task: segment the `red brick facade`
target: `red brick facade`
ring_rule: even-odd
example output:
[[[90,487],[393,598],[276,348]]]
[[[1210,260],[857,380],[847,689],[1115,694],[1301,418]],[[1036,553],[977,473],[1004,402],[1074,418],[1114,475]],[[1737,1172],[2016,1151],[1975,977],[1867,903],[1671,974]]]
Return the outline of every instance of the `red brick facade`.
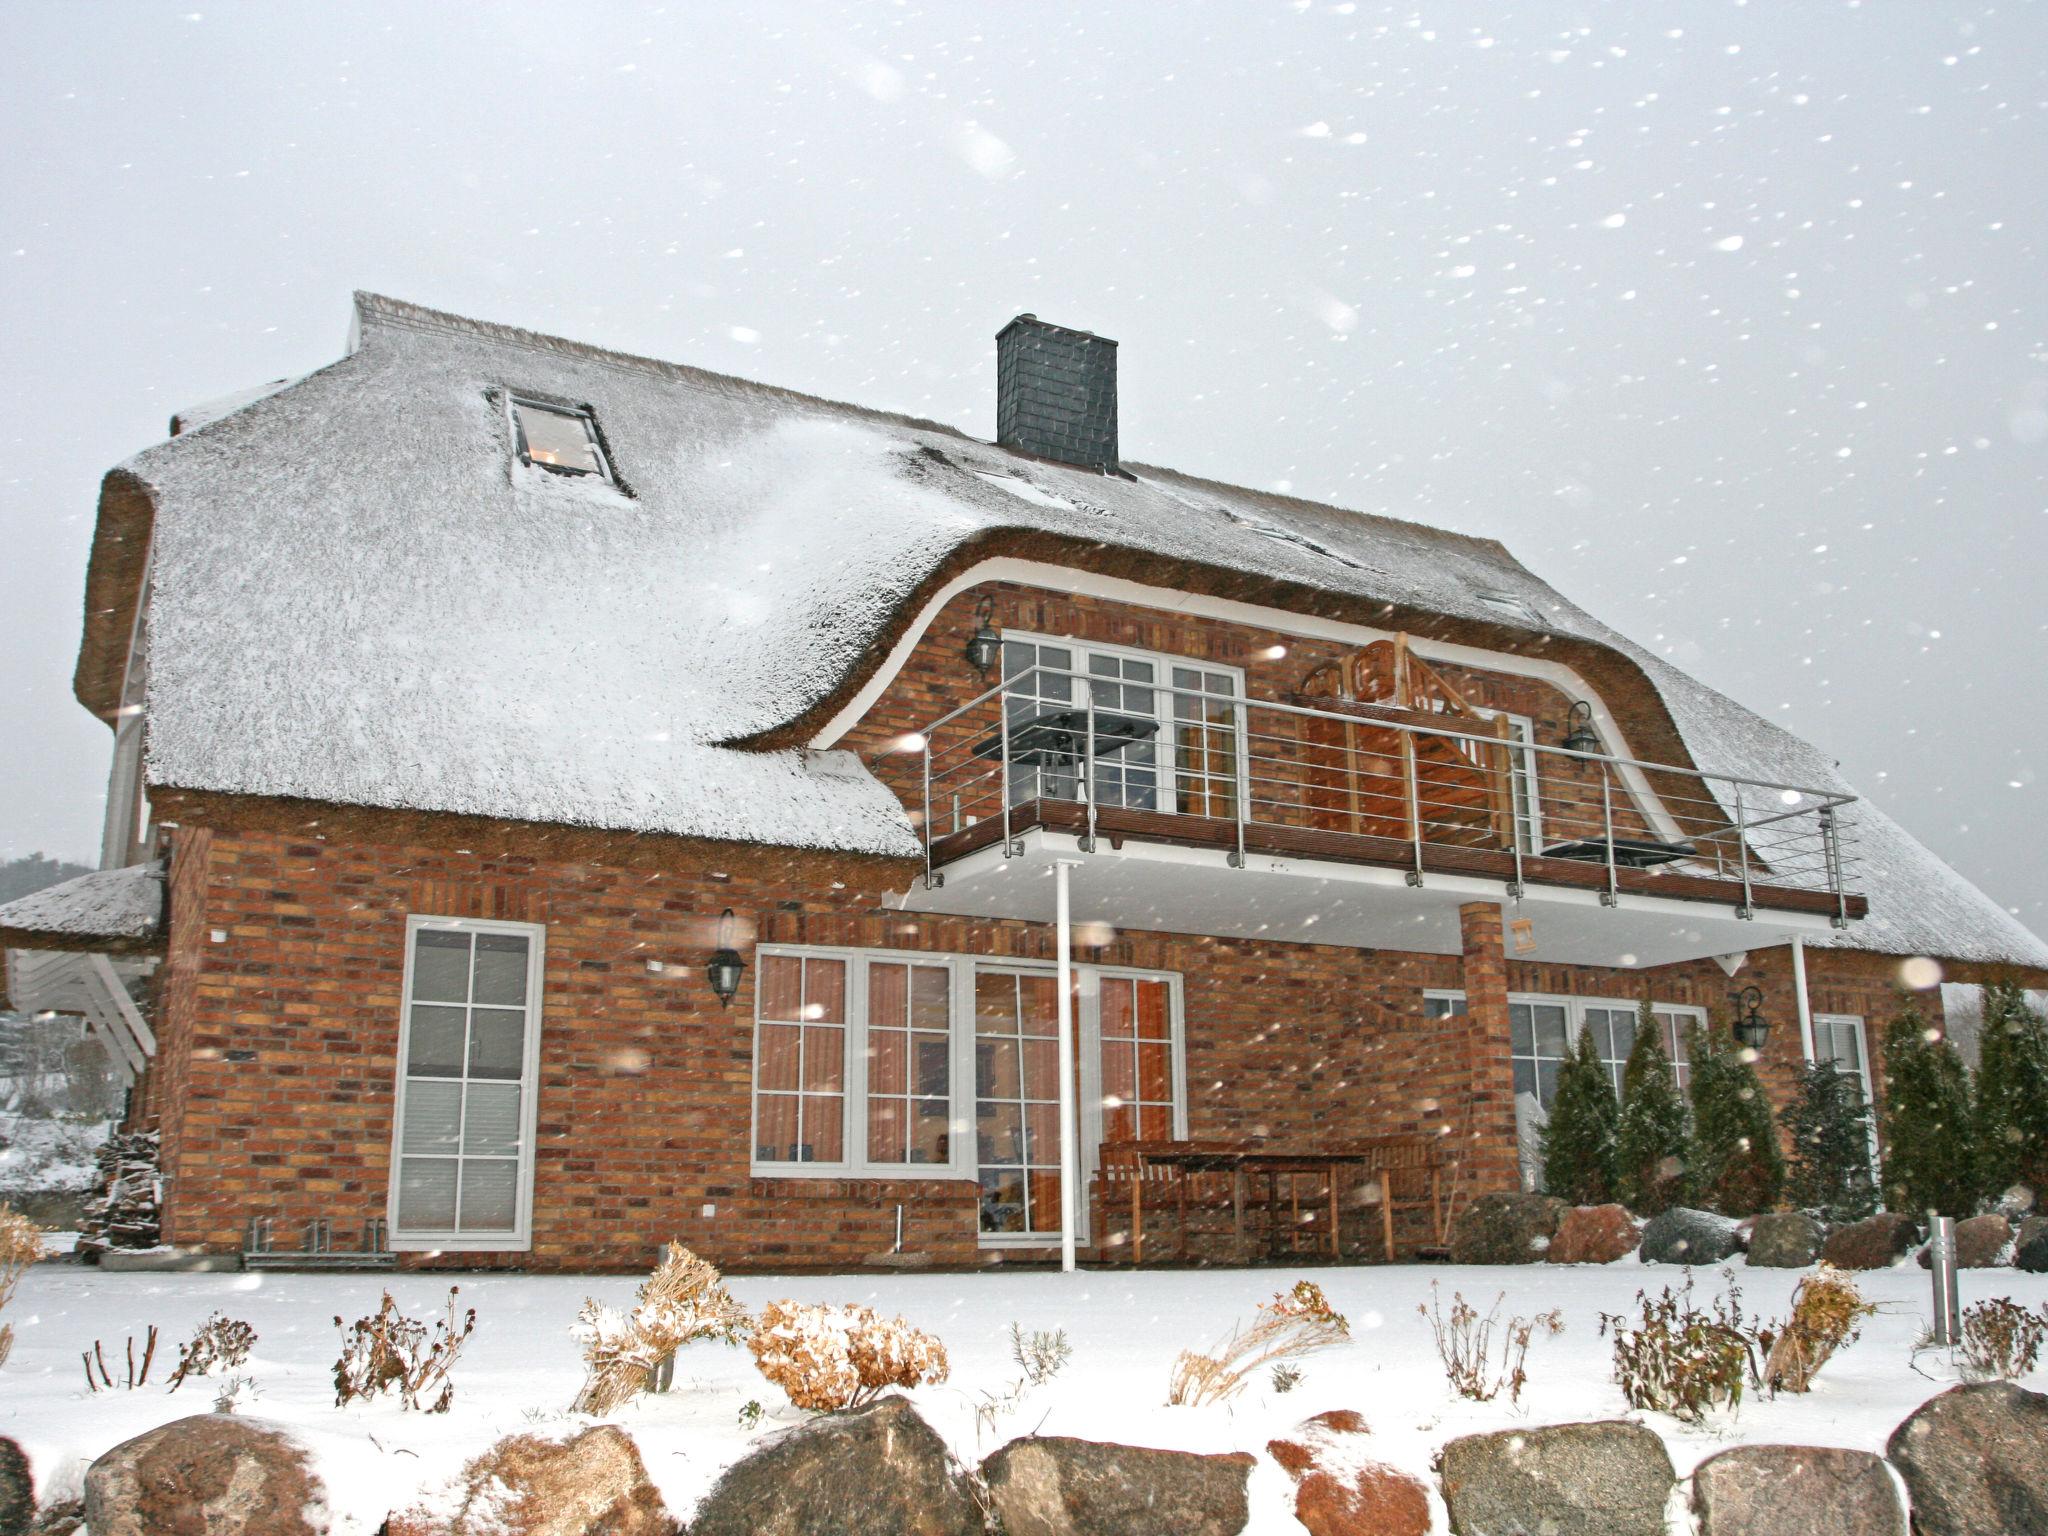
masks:
[[[770,1179],[749,1174],[754,963],[730,1008],[712,997],[701,970],[722,908],[734,909],[750,963],[754,943],[811,944],[1051,960],[1053,935],[1045,925],[908,914],[890,905],[922,871],[918,863],[167,792],[155,799],[171,845],[169,949],[158,993],[159,1055],[137,1104],[164,1129],[168,1241],[216,1251],[238,1247],[251,1218],[268,1217],[285,1247],[309,1220],[331,1221],[339,1245],[387,1206],[407,915],[525,921],[546,927],[531,1252],[488,1256],[450,1253],[444,1261],[559,1269],[640,1269],[672,1238],[731,1268],[857,1265],[889,1252],[902,1208],[905,1248],[945,1264],[978,1263],[975,1184],[965,1179]],[[1456,1154],[1464,1194],[1512,1184],[1516,1169],[1505,999],[1511,990],[1721,1006],[1733,982],[1711,959],[1640,972],[1523,964],[1503,955],[1499,905],[1479,902],[1464,909],[1462,957],[1123,931],[1076,960],[1175,972],[1183,978],[1188,1116],[1193,1137],[1316,1141],[1395,1131],[1439,1135]],[[1250,698],[1279,697],[1335,649],[1255,630],[1004,586],[993,589],[1000,625],[1079,635],[1244,667]],[[847,740],[900,785],[911,758],[888,745],[984,686],[960,659],[979,592],[948,603],[905,667]],[[1892,959],[1817,949],[1807,960],[1814,1010],[1862,1015],[1873,1047],[1896,1002]],[[1800,1056],[1788,950],[1756,952],[1735,980],[1761,986],[1773,1031],[1762,1066],[1775,1097],[1788,1095]],[[1569,701],[1543,683],[1466,675],[1460,682],[1560,733]],[[1424,989],[1464,989],[1466,1016],[1425,1019]]]

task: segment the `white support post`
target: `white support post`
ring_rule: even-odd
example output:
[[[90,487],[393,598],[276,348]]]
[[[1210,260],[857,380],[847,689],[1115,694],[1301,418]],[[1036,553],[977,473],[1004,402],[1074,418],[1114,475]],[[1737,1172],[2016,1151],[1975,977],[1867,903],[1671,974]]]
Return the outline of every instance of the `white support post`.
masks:
[[[1816,1042],[1809,996],[1803,942],[1802,938],[1796,936],[1790,941],[1795,999],[1803,1054],[1806,1065],[1814,1065],[1816,1058]]]
[[[1062,1272],[1075,1271],[1078,1158],[1077,1151],[1077,1107],[1075,1099],[1075,1068],[1076,1060],[1073,1007],[1069,872],[1079,860],[1055,860],[1057,1028],[1061,1250]]]

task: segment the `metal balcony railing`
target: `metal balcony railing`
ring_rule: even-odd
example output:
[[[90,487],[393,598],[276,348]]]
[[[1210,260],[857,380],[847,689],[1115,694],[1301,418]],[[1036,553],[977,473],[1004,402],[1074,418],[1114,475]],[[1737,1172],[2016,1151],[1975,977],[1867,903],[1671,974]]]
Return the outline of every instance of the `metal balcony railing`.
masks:
[[[1239,866],[1250,852],[1292,853],[1404,866],[1412,886],[1436,872],[1495,874],[1517,895],[1526,884],[1596,885],[1609,906],[1630,890],[1730,901],[1744,917],[1759,904],[1827,911],[1839,927],[1864,908],[1854,892],[1856,861],[1837,814],[1853,795],[1550,746],[1523,739],[1507,716],[1456,715],[1457,729],[1429,711],[1319,698],[1316,707],[1032,666],[940,717],[904,744],[917,753],[918,782],[900,785],[903,755],[887,766],[921,816],[928,886],[943,881],[942,865],[999,839],[1007,855],[1021,850],[1020,835],[1033,826],[1073,826],[1088,849],[1103,835],[1221,844]]]

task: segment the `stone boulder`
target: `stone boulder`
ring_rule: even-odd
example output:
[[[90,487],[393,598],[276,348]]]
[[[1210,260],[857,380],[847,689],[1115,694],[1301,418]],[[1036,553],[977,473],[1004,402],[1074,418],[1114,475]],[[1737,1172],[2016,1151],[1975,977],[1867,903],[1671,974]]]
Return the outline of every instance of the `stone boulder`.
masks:
[[[1701,1536],[1906,1536],[1906,1517],[1894,1483],[1881,1458],[1865,1452],[1782,1445],[1752,1445],[1724,1451],[1703,1461],[1693,1472],[1691,1497]]]
[[[1510,1536],[1541,1532],[1546,1536],[1665,1536],[1664,1510],[1675,1481],[1671,1460],[1657,1434],[1639,1425],[1622,1421],[1600,1421],[1470,1436],[1451,1441],[1441,1454],[1440,1479],[1453,1533],[1463,1536]]]
[[[25,1454],[14,1440],[0,1436],[0,1536],[22,1536],[29,1531],[36,1509],[30,1464]]]
[[[1246,1454],[1202,1455],[1059,1437],[1029,1437],[1011,1441],[982,1464],[991,1504],[1006,1536],[1092,1536],[1103,1531],[1123,1536],[1236,1536],[1249,1519],[1247,1484],[1254,1458]],[[705,1536],[701,1523],[694,1528],[697,1536]]]
[[[679,1529],[651,1484],[633,1440],[615,1426],[602,1425],[563,1441],[530,1435],[509,1436],[466,1464],[448,1498],[391,1516],[386,1536],[673,1536]]]
[[[1456,1215],[1450,1234],[1451,1261],[1458,1264],[1525,1264],[1543,1260],[1567,1208],[1563,1200],[1544,1195],[1510,1192],[1478,1195]]]
[[[1721,1263],[1741,1250],[1741,1235],[1737,1221],[1713,1213],[1685,1207],[1673,1207],[1650,1219],[1641,1232],[1640,1258],[1646,1263],[1701,1265]]]
[[[1954,1228],[1958,1269],[1974,1269],[1998,1267],[2013,1239],[2013,1226],[2003,1215],[1992,1213],[1958,1220]],[[1921,1247],[1916,1261],[1922,1269],[1931,1269],[1932,1249],[1931,1242]]]
[[[1370,1458],[1363,1441],[1368,1429],[1362,1417],[1347,1409],[1316,1414],[1285,1437],[1269,1441],[1267,1451],[1296,1481],[1295,1515],[1311,1536],[1430,1536],[1431,1518],[1426,1489],[1419,1480]]]
[[[1895,1213],[1881,1213],[1867,1219],[1838,1228],[1829,1235],[1822,1249],[1822,1258],[1834,1267],[1845,1270],[1872,1270],[1889,1268],[1905,1257],[1919,1240],[1919,1229],[1910,1217]]]
[[[1932,1398],[1900,1424],[1887,1442],[1887,1455],[1907,1484],[1917,1536],[1969,1536],[1989,1532],[2048,1532],[2048,1397],[2005,1382],[1960,1385]]]
[[[1565,1264],[1606,1264],[1620,1259],[1635,1251],[1640,1243],[1640,1233],[1633,1219],[1623,1206],[1616,1203],[1589,1207],[1575,1207],[1565,1212],[1545,1254],[1547,1262]]]
[[[700,1505],[690,1527],[693,1536],[983,1536],[985,1524],[971,1481],[951,1459],[942,1441],[903,1396],[892,1394],[864,1407],[819,1416],[782,1433],[726,1470]]]
[[[2014,1264],[2020,1270],[2033,1273],[2048,1273],[2048,1217],[2033,1216],[2021,1220],[2015,1233]]]
[[[1777,1212],[1758,1216],[1750,1226],[1747,1256],[1750,1267],[1803,1268],[1813,1264],[1819,1257],[1825,1238],[1825,1231],[1815,1219],[1801,1212]]]
[[[176,1420],[117,1445],[93,1462],[84,1479],[84,1517],[94,1536],[313,1536],[329,1529],[326,1493],[302,1449],[277,1428],[234,1416],[209,1413]]]

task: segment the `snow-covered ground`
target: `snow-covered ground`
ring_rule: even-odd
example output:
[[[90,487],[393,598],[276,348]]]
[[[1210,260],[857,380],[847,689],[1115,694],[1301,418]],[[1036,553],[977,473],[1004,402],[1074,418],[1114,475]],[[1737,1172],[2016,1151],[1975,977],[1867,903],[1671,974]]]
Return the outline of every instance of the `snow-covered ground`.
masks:
[[[69,1120],[0,1113],[0,1191],[66,1191],[91,1189],[96,1179],[95,1154],[111,1132],[111,1122],[96,1120]]]
[[[750,1308],[777,1297],[868,1304],[939,1334],[951,1354],[952,1379],[914,1394],[921,1411],[970,1465],[1011,1437],[1036,1431],[1206,1451],[1253,1450],[1315,1411],[1351,1407],[1371,1423],[1371,1454],[1427,1478],[1431,1457],[1446,1440],[1475,1431],[1625,1415],[1597,1314],[1630,1310],[1637,1289],[1678,1283],[1684,1272],[1625,1260],[1603,1268],[1367,1267],[1262,1271],[1025,1273],[736,1277],[729,1287]],[[380,1405],[335,1409],[330,1376],[339,1343],[333,1321],[374,1311],[384,1281],[414,1316],[436,1312],[452,1279],[422,1275],[144,1275],[45,1263],[29,1274],[8,1313],[18,1332],[12,1358],[0,1371],[0,1430],[28,1450],[45,1498],[76,1488],[87,1461],[126,1437],[211,1405],[210,1383],[163,1392],[178,1344],[215,1308],[252,1323],[260,1337],[248,1368],[259,1393],[246,1414],[289,1424],[315,1450],[344,1532],[363,1533],[501,1435],[576,1428],[566,1409],[582,1378],[569,1324],[586,1294],[623,1306],[637,1284],[631,1278],[452,1276],[480,1323],[455,1373],[455,1408],[439,1419]],[[1747,1400],[1739,1414],[1696,1431],[1655,1415],[1637,1415],[1664,1436],[1681,1477],[1712,1452],[1740,1442],[1796,1442],[1880,1451],[1895,1423],[1952,1380],[1938,1360],[1909,1356],[1929,1317],[1927,1276],[1916,1265],[1862,1277],[1866,1294],[1884,1308],[1856,1344],[1829,1364],[1810,1396]],[[620,1416],[673,1510],[683,1516],[750,1440],[801,1418],[757,1372],[747,1351],[708,1343],[683,1351],[671,1394],[640,1399]],[[1303,1275],[1316,1279],[1354,1327],[1350,1345],[1305,1360],[1301,1384],[1282,1396],[1262,1377],[1233,1405],[1196,1409],[1165,1406],[1168,1372],[1180,1348],[1209,1348],[1261,1301]],[[1535,1341],[1522,1405],[1466,1403],[1449,1395],[1419,1306],[1434,1283],[1487,1307],[1505,1289],[1511,1311],[1563,1310],[1564,1333]],[[977,1424],[976,1403],[1018,1379],[1007,1341],[1013,1319],[1027,1331],[1065,1329],[1074,1350],[1070,1365],[989,1430]],[[87,1393],[79,1353],[99,1338],[111,1363],[154,1322],[162,1334],[149,1388]],[[1254,1532],[1295,1532],[1288,1479],[1263,1455],[1252,1482]],[[2031,1307],[2048,1299],[2048,1277],[2000,1270],[1964,1273],[1964,1303],[2005,1294]],[[1749,1311],[1781,1316],[1799,1272],[1746,1269],[1732,1268]],[[742,1428],[741,1409],[756,1400],[768,1411],[754,1429]],[[1720,1286],[1719,1270],[1699,1270],[1701,1292]]]

